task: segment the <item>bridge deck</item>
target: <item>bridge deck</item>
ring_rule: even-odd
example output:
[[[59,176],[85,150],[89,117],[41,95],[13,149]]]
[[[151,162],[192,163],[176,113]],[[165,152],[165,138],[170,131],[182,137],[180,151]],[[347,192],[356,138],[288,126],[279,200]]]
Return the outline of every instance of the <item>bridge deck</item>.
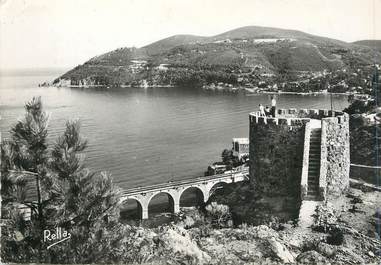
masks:
[[[233,177],[237,177],[240,175],[246,179],[249,173],[248,167],[243,169],[243,170],[231,172],[232,173],[214,175],[210,176],[201,177],[182,180],[173,181],[165,183],[156,184],[148,186],[132,188],[130,189],[125,189],[121,192],[123,196],[129,196],[146,192],[150,192],[163,189],[174,188],[189,185],[208,182],[222,179],[221,180]]]

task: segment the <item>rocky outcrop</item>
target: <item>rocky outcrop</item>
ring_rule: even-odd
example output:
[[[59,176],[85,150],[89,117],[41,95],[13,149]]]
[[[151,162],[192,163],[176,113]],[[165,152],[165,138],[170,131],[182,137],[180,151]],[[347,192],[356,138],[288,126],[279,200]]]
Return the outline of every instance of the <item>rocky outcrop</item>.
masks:
[[[299,255],[298,254],[297,260],[299,263],[304,264],[316,265],[321,264],[325,264],[327,263],[327,259],[322,255],[316,251],[312,250],[310,251],[304,252]]]
[[[273,237],[268,240],[268,241],[270,248],[276,256],[277,257],[283,262],[286,263],[292,263],[294,262],[294,258],[292,254],[290,252],[285,245],[276,240],[275,237]]]
[[[379,264],[381,260],[381,242],[376,235],[370,235],[370,229],[376,230],[370,222],[381,198],[381,193],[377,192],[364,193],[360,190],[351,190],[351,195],[335,202],[319,205],[315,213],[314,224],[312,228],[302,228],[291,223],[253,226],[245,224],[235,227],[216,228],[208,215],[196,209],[187,209],[179,219],[172,224],[151,229],[140,227],[129,227],[124,246],[127,257],[123,262],[127,263],[133,261],[141,264],[206,265],[228,265],[265,264],[337,264],[341,265],[354,264]],[[365,213],[361,213],[359,209],[363,209]]]
[[[200,249],[194,240],[192,240],[188,232],[184,228],[178,227],[172,227],[166,231],[160,236],[159,240],[166,250],[172,252],[174,256],[187,257],[195,262],[195,264],[204,264],[208,263],[211,259],[209,255]]]

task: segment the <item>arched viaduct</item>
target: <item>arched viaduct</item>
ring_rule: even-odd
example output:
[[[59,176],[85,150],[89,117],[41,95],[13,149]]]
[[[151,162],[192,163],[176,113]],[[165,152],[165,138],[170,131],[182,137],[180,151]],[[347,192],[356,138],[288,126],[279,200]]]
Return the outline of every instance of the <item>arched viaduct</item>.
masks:
[[[161,193],[167,194],[170,202],[172,213],[178,213],[180,210],[180,198],[185,191],[191,188],[195,188],[199,190],[202,195],[202,201],[207,202],[212,193],[214,187],[215,187],[219,184],[228,184],[243,181],[248,179],[249,171],[247,167],[245,167],[240,170],[230,173],[204,177],[200,177],[196,179],[191,179],[155,185],[124,190],[122,197],[123,202],[130,200],[134,200],[137,202],[141,220],[142,219],[148,219],[148,210],[149,204],[152,198]]]

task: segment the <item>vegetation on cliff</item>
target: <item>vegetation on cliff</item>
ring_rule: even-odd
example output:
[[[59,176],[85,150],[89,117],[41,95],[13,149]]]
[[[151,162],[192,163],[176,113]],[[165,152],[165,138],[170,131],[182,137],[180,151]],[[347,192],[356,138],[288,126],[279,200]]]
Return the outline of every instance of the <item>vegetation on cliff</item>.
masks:
[[[371,82],[372,86],[372,90],[368,91],[366,96],[358,97],[350,97],[351,104],[345,111],[351,114],[350,123],[351,151],[351,163],[370,166],[381,166],[381,157],[379,151],[381,148],[381,109],[380,105],[381,101],[381,80],[379,70],[375,66],[373,69],[373,74]],[[381,170],[372,168],[359,168],[353,167],[351,170],[351,176],[362,179],[372,183],[381,183],[379,178]]]

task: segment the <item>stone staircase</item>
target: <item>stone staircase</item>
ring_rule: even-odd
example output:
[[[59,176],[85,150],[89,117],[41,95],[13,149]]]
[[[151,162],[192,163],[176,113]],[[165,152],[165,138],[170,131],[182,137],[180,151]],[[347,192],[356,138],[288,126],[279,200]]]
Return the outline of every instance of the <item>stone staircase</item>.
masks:
[[[319,186],[320,164],[321,141],[321,128],[311,128],[310,143],[309,161],[308,174],[308,187],[306,200],[318,200],[319,194]]]

